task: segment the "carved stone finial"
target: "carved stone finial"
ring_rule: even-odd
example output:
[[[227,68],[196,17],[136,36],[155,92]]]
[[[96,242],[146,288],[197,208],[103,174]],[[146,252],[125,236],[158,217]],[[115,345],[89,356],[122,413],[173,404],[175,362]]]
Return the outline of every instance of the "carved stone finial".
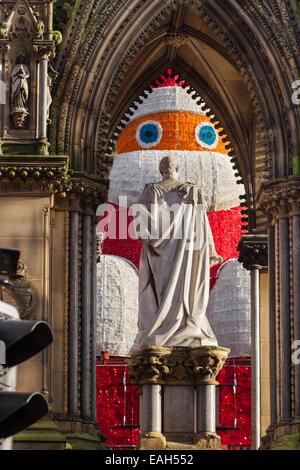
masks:
[[[300,176],[289,176],[289,177],[268,182],[263,184],[260,189],[258,196],[258,208],[265,214],[275,218],[284,214],[288,215],[289,213],[293,213],[295,215],[300,213]]]

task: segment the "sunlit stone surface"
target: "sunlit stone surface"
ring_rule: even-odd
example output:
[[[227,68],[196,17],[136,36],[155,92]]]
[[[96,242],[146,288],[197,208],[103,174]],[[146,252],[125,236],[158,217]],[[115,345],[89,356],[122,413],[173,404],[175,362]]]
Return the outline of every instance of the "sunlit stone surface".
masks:
[[[138,314],[138,274],[134,266],[128,261],[116,256],[106,255],[102,255],[100,263],[97,266],[97,355],[104,351],[108,351],[111,356],[128,356],[132,351],[136,349],[138,330],[137,324]]]

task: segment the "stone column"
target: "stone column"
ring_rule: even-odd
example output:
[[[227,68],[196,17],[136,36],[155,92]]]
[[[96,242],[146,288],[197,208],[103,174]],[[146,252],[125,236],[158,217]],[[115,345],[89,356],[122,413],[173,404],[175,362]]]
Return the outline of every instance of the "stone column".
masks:
[[[270,427],[273,427],[277,421],[277,375],[276,342],[276,338],[277,334],[276,329],[276,295],[275,284],[276,280],[275,269],[275,257],[276,253],[275,246],[275,227],[271,226],[268,231],[269,243],[268,269],[269,277],[269,334],[270,374]]]
[[[251,418],[252,440],[252,449],[256,450],[260,447],[261,435],[261,405],[260,372],[260,292],[259,271],[262,267],[266,267],[268,263],[267,258],[267,249],[268,243],[267,236],[263,234],[253,234],[242,235],[238,248],[240,252],[239,261],[243,263],[244,268],[251,271],[251,385]]]
[[[252,432],[252,449],[256,450],[260,447],[261,429],[260,423],[261,407],[261,400],[260,393],[261,395],[260,382],[260,309],[259,305],[260,301],[259,270],[256,266],[253,266],[251,270],[251,385],[251,403],[252,407],[251,410]]]
[[[96,372],[96,315],[97,303],[96,299],[97,289],[97,242],[96,225],[92,223],[92,295],[91,318],[91,370]],[[91,417],[93,421],[96,421],[96,374],[92,372],[91,383]]]
[[[47,139],[47,91],[48,69],[48,61],[46,57],[42,57],[39,66],[40,73],[39,82],[39,130],[38,134],[40,139]]]
[[[293,241],[292,245],[293,253],[293,280],[294,290],[293,288],[294,296],[294,338],[295,342],[298,341],[295,345],[299,350],[300,342],[300,287],[300,235],[300,211],[295,208],[295,212],[293,216]],[[300,364],[294,364],[295,370],[295,418],[299,420],[300,418]]]
[[[81,417],[88,420],[91,416],[91,335],[91,281],[92,283],[91,274],[91,216],[84,213],[82,223],[82,255],[81,278],[81,390],[80,394],[81,402]]]
[[[289,221],[287,217],[280,215],[279,224],[279,272],[280,290],[279,294],[280,312],[280,356],[281,368],[280,381],[281,411],[280,416],[282,421],[289,421],[291,418],[291,346],[290,323],[290,316],[289,281],[290,283],[289,274]]]
[[[147,450],[162,449],[166,448],[166,440],[162,433],[162,388],[160,384],[147,384],[147,383],[140,386],[140,398],[139,402],[140,424],[140,432],[141,434],[139,446],[139,450]]]
[[[80,173],[72,175],[65,204],[70,214],[69,243],[69,274],[68,279],[69,293],[68,300],[69,320],[68,324],[69,334],[68,339],[70,343],[67,358],[70,382],[68,381],[69,396],[73,398],[70,402],[76,412],[75,416],[68,411],[68,416],[58,416],[59,425],[73,449],[99,449],[105,447],[105,440],[96,421],[96,349],[95,332],[96,296],[96,250],[97,244],[96,235],[95,216],[97,207],[102,201],[102,195],[105,191],[106,187],[100,179]],[[76,370],[75,375],[71,372]]]
[[[40,155],[49,155],[48,149],[50,144],[47,139],[47,126],[48,90],[48,62],[54,58],[54,49],[55,51],[54,41],[48,40],[36,39],[33,46],[36,59],[38,73],[37,90],[36,94],[37,98],[37,120],[36,118],[37,127],[36,131],[38,139],[37,140]]]
[[[69,251],[70,255],[69,268],[69,322],[69,331],[68,354],[69,359],[68,370],[68,407],[70,415],[78,415],[78,379],[79,375],[78,366],[78,359],[79,344],[78,340],[79,322],[79,212],[74,210],[70,214],[70,228],[69,239],[70,247]]]
[[[215,385],[198,384],[197,389],[197,433],[216,433],[216,394]]]
[[[161,393],[162,395],[161,385],[157,384],[145,384],[142,388],[142,392],[140,396],[141,421],[140,425],[142,434],[146,433],[150,433],[154,432],[161,433],[162,429],[162,417],[161,412],[162,398]]]
[[[223,366],[230,351],[228,349],[216,346],[204,346],[196,348],[182,347],[169,347],[149,346],[134,352],[128,362],[131,379],[140,386],[141,391],[140,408],[141,432],[139,450],[182,449],[188,449],[199,450],[220,448],[220,438],[216,434],[215,395],[216,377]],[[198,397],[194,400],[194,389]],[[162,401],[162,394],[165,398]]]
[[[270,275],[270,315],[272,315],[272,310],[276,310],[276,324],[274,318],[271,328],[270,335],[275,332],[274,338],[278,346],[276,352],[274,344],[270,350],[271,382],[272,387],[271,396],[271,425],[268,431],[268,447],[272,448],[276,439],[285,435],[285,440],[289,435],[292,443],[296,432],[300,432],[300,422],[298,417],[300,410],[300,380],[299,365],[292,362],[293,354],[296,345],[295,341],[300,339],[299,304],[300,299],[299,292],[299,241],[300,231],[299,227],[300,207],[300,176],[290,176],[285,178],[272,181],[263,184],[258,195],[258,207],[269,219],[272,248],[272,258],[275,258],[274,263],[270,260],[272,271]],[[275,379],[278,372],[278,380]],[[276,384],[276,395],[274,390]],[[275,351],[277,363],[275,361]]]

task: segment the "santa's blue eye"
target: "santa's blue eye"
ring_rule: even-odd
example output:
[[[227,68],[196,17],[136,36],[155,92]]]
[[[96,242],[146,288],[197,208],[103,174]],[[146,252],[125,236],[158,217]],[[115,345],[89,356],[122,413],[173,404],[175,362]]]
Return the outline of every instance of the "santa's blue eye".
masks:
[[[139,125],[136,132],[136,139],[139,144],[142,148],[150,148],[156,146],[160,142],[162,135],[162,128],[159,122],[155,121],[148,121]]]
[[[217,146],[219,138],[217,131],[211,123],[202,123],[198,125],[197,125],[195,129],[195,136],[198,143],[198,144],[204,148],[209,149],[215,149]]]

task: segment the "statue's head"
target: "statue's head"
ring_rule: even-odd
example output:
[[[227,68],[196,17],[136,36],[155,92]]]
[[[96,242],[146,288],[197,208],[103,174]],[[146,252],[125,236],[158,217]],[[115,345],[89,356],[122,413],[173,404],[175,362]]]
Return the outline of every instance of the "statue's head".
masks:
[[[178,173],[180,166],[179,162],[176,157],[172,156],[165,156],[160,162],[159,166],[159,170],[162,176],[165,177],[171,176],[179,178],[178,177]]]
[[[17,57],[16,61],[16,65],[26,64],[27,62],[25,54],[22,51]]]

